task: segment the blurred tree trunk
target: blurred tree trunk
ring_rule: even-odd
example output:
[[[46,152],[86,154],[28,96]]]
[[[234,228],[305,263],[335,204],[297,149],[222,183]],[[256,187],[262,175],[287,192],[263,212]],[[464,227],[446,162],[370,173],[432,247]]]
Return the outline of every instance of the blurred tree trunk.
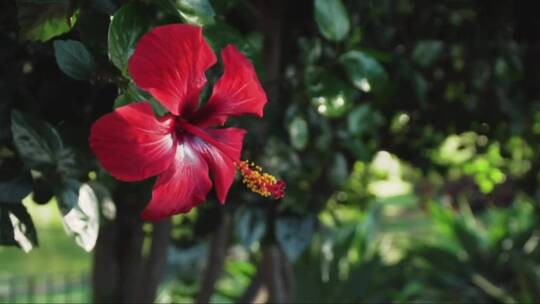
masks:
[[[537,107],[538,102],[540,102],[540,87],[538,84],[540,81],[540,34],[538,31],[540,24],[540,20],[537,15],[536,6],[536,2],[532,1],[513,1],[514,16],[513,14],[515,28],[514,37],[522,49],[521,54],[522,54],[524,91],[530,108]],[[528,172],[528,178],[522,178],[517,188],[525,189],[528,193],[533,193],[537,191],[538,185],[537,173],[540,169],[540,162],[538,158],[534,158],[531,169]],[[529,138],[530,142],[536,142],[536,134],[531,134],[533,138]]]
[[[139,218],[140,206],[144,202],[131,192],[121,190],[116,193],[128,193],[115,199],[118,210],[117,216],[115,220],[106,224],[101,227],[94,254],[93,273],[93,301],[98,303],[111,302],[119,303],[136,302],[153,302],[155,297],[158,285],[161,279],[166,261],[171,225],[170,220],[168,220],[153,224],[152,235],[152,243],[147,257],[143,256],[143,245],[145,237],[143,229],[143,223]]]
[[[217,227],[212,238],[209,249],[207,266],[202,278],[202,284],[196,299],[196,303],[206,303],[210,302],[212,294],[214,293],[215,288],[215,284],[219,278],[224,266],[230,236],[231,224],[231,219],[225,213],[221,218],[221,223]]]

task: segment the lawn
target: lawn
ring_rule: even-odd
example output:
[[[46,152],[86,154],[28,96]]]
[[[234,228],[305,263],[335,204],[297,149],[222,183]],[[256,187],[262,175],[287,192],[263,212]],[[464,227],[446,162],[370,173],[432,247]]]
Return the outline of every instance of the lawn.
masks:
[[[0,276],[13,275],[26,275],[65,272],[86,272],[90,269],[91,261],[91,254],[86,252],[76,245],[74,240],[67,236],[60,220],[60,215],[54,201],[44,205],[37,205],[29,199],[25,199],[24,203],[32,217],[38,231],[39,247],[27,253],[15,247],[0,247]]]
[[[37,205],[27,198],[24,203],[32,217],[38,231],[39,247],[27,253],[15,247],[0,247],[0,303],[59,302],[87,301],[90,289],[89,278],[89,272],[91,265],[91,254],[86,252],[76,245],[73,239],[67,236],[62,225],[60,215],[54,201],[44,205]]]

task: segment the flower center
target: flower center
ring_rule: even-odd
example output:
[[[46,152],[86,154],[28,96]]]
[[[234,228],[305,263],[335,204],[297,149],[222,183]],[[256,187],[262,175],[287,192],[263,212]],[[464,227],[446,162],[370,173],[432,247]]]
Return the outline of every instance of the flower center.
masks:
[[[285,195],[285,191],[286,185],[284,181],[276,179],[275,177],[267,173],[263,172],[260,166],[256,165],[252,162],[246,161],[241,161],[235,164],[242,176],[242,180],[246,187],[252,191],[264,197],[271,197],[274,199],[280,199]]]
[[[234,154],[231,147],[217,140],[205,131],[202,129],[191,124],[185,120],[180,118],[176,118],[176,124],[177,128],[176,129],[177,134],[181,135],[183,132],[187,132],[201,139],[217,148],[233,161],[237,161],[238,159]]]

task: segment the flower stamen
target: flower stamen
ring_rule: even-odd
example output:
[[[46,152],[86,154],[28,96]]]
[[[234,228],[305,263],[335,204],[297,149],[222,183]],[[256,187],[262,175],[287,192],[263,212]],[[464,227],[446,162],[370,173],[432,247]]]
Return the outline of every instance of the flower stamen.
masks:
[[[283,180],[279,180],[271,174],[262,171],[262,168],[252,162],[246,161],[241,161],[235,164],[242,176],[242,180],[248,189],[264,197],[271,197],[274,199],[279,199],[283,197],[285,193],[286,184]]]

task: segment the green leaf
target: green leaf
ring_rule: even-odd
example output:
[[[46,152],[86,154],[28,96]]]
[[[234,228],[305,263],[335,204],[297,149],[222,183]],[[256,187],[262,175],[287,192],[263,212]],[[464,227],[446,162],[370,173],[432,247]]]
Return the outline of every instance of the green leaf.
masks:
[[[27,167],[32,169],[41,170],[47,170],[54,169],[59,157],[64,149],[62,141],[56,130],[48,123],[36,120],[25,115],[20,112],[13,110],[11,117],[11,125],[12,135],[16,148]]]
[[[419,41],[415,47],[412,54],[412,58],[414,62],[423,67],[429,67],[433,62],[439,58],[443,50],[444,45],[442,41],[436,40],[426,40],[424,41]]]
[[[241,242],[246,248],[250,248],[252,244],[258,241],[263,237],[266,230],[266,215],[263,209],[251,207],[246,208],[242,208],[238,210],[235,216],[236,220],[235,228],[237,237],[239,238]]]
[[[33,187],[32,200],[36,203],[41,205],[48,203],[54,195],[54,185],[56,181],[45,176],[41,175],[33,178],[32,181],[32,189]]]
[[[148,101],[151,105],[155,114],[158,116],[161,116],[167,113],[167,109],[156,100],[149,94],[139,89],[134,83],[130,83],[126,88],[122,89],[120,94],[117,97],[114,102],[113,108],[115,109],[117,108],[131,103],[143,101]]]
[[[82,184],[73,179],[65,179],[57,190],[57,195],[59,208],[63,215],[63,223],[67,234],[75,238],[76,243],[86,251],[91,251],[94,247],[97,240],[99,228],[99,204],[98,199],[94,191],[90,185],[86,183]]]
[[[294,148],[298,150],[303,150],[307,146],[309,139],[309,130],[308,125],[305,119],[301,116],[296,116],[291,122],[288,129],[291,143]]]
[[[93,190],[99,202],[99,206],[100,214],[103,218],[103,219],[113,221],[116,217],[116,206],[113,200],[112,195],[108,188],[102,184],[96,181],[91,181],[87,183]]]
[[[229,44],[233,44],[234,45],[256,64],[255,59],[261,49],[261,46],[256,39],[250,39],[248,35],[244,35],[239,31],[228,23],[221,21],[217,21],[211,25],[204,26],[204,35],[212,48],[217,51],[222,49]]]
[[[9,212],[7,206],[0,205],[0,245],[7,246],[17,246],[18,244],[15,239],[14,234],[13,225],[11,221]]]
[[[352,99],[354,90],[351,86],[335,76],[329,71],[325,69],[314,67],[309,67],[306,73],[306,82],[308,86],[307,90],[311,97],[311,101],[318,113],[324,116],[335,118],[343,116],[352,104]]]
[[[128,75],[127,68],[128,59],[133,54],[136,44],[140,37],[146,33],[153,26],[151,11],[141,3],[135,2],[131,2],[121,7],[113,16],[108,31],[108,47],[109,57],[115,66],[126,76]]]
[[[315,229],[315,218],[311,216],[305,216],[303,217],[291,215],[286,215],[278,218],[276,222],[275,233],[279,243],[284,250],[288,258],[291,262],[295,261],[305,249],[310,242]]]
[[[76,21],[76,17],[74,9],[70,5],[68,0],[48,1],[35,1],[17,0],[17,15],[19,26],[19,35],[21,39],[26,40],[39,41],[44,42],[54,37],[62,34],[71,30]]]
[[[66,215],[70,211],[77,206],[78,201],[79,191],[81,184],[78,180],[71,178],[67,178],[62,180],[55,190],[55,194],[57,199],[58,205],[63,215]]]
[[[378,90],[387,82],[388,78],[387,73],[377,60],[363,52],[354,50],[346,53],[339,57],[340,62],[344,68],[355,87],[365,92],[368,92],[372,90]]]
[[[32,190],[32,181],[30,176],[27,171],[22,173],[10,179],[4,180],[3,177],[0,177],[0,202],[19,202],[29,194]]]
[[[210,25],[214,23],[214,19],[215,13],[209,0],[162,0],[161,2],[162,6],[174,9],[179,16],[186,22],[191,24],[200,25]]]
[[[341,0],[315,0],[315,19],[320,32],[326,39],[334,41],[341,41],[347,36],[350,26],[349,18],[346,9]]]
[[[11,157],[4,160],[0,158],[0,203],[18,203],[32,191],[32,179],[28,170],[25,170],[23,163],[17,158],[11,158]]]
[[[330,169],[329,176],[328,174],[329,182],[335,187],[339,187],[343,185],[346,181],[349,175],[347,162],[344,156],[340,153],[336,153],[332,162]]]
[[[0,205],[0,245],[19,246],[23,251],[28,252],[38,245],[37,233],[31,218],[24,206],[19,202],[18,204]]]
[[[356,107],[351,111],[349,113],[347,117],[347,123],[348,129],[350,133],[356,136],[361,136],[365,134],[369,131],[373,131],[383,123],[384,119],[378,111],[373,111],[368,104],[363,104]]]
[[[67,75],[78,80],[88,80],[93,76],[95,69],[94,59],[88,50],[81,42],[73,40],[56,40],[54,43],[54,49],[56,61],[60,69]]]

